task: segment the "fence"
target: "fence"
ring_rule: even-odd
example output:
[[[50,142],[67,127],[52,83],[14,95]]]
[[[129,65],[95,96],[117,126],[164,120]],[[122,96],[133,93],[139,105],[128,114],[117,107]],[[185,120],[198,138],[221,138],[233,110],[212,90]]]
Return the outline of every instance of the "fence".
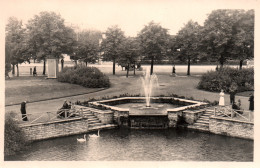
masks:
[[[41,112],[35,113],[29,113],[21,117],[20,116],[20,115],[14,117],[14,119],[20,123],[20,124],[24,124],[24,123],[28,124],[28,123],[32,124],[37,123],[43,123],[60,120],[62,119],[66,119],[74,117],[83,117],[83,110],[81,109],[78,110],[74,109],[60,109],[56,111]],[[23,121],[26,117],[28,120],[27,122]]]
[[[226,117],[232,119],[240,120],[245,121],[249,121],[249,122],[253,121],[254,116],[252,112],[251,111],[241,110],[232,109],[232,106],[218,106],[220,107],[215,107],[214,110],[214,116],[222,117]]]

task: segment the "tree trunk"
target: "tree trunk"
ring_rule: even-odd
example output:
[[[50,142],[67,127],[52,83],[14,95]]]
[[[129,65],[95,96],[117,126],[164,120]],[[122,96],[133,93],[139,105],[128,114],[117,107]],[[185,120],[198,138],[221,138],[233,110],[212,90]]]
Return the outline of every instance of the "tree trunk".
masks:
[[[135,61],[134,63],[134,76],[135,74]]]
[[[115,59],[113,59],[113,75],[115,75]]]
[[[127,73],[126,77],[128,78],[129,70],[129,62],[127,65]]]
[[[19,69],[18,64],[16,64],[17,70],[17,77],[19,77]]]
[[[12,74],[14,77],[15,73],[15,66],[16,65],[12,64],[13,68],[12,66]]]
[[[85,63],[87,68],[87,61]]]
[[[240,60],[240,64],[239,69],[242,70],[243,62],[243,60]]]
[[[187,74],[189,77],[190,73],[190,58],[188,58],[188,67]]]
[[[46,59],[44,58],[43,73],[43,75],[45,75],[46,63]]]
[[[151,66],[150,75],[154,74],[153,73],[153,66],[154,62],[154,58],[153,56],[151,62]]]

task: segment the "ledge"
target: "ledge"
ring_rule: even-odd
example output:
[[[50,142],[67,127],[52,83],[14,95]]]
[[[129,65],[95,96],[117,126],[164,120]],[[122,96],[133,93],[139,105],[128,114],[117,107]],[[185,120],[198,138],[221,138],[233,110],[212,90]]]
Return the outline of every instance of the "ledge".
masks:
[[[29,123],[23,124],[19,124],[19,127],[23,128],[21,127],[27,127],[41,125],[46,125],[58,123],[69,122],[83,119],[87,119],[83,117],[74,117],[72,118],[65,119],[61,119],[53,121],[52,121],[41,123],[37,123],[33,124]]]
[[[249,121],[244,121],[238,120],[227,118],[221,117],[211,116],[210,119],[224,120],[227,121],[234,122],[238,122],[243,123],[250,124],[254,125],[254,123]]]

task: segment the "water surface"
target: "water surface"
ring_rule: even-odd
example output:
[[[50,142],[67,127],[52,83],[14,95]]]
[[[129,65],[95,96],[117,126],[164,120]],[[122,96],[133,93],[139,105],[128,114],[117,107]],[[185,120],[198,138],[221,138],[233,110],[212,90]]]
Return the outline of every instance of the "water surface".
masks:
[[[16,155],[5,157],[5,160],[34,161],[253,161],[253,141],[242,139],[210,134],[187,130],[165,129],[157,130],[112,129],[114,130],[101,130],[99,138],[91,138],[87,136],[86,142],[81,143],[77,142],[77,138],[83,137],[83,135],[78,135],[35,142],[28,147],[28,149]]]

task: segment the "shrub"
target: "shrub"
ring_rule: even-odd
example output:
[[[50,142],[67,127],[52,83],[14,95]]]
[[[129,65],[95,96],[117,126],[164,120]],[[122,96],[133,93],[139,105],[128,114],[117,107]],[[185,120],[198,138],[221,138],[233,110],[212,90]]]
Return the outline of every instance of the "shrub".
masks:
[[[6,115],[5,120],[4,139],[4,154],[7,155],[5,156],[14,154],[24,148],[28,142],[24,133],[18,125],[18,124],[14,119],[14,115],[16,115],[12,112]]]
[[[232,68],[224,67],[226,68],[223,68],[218,71],[210,71],[205,74],[202,76],[200,81],[198,84],[198,89],[202,89],[204,90],[218,92],[222,89],[226,92],[230,92],[230,88],[231,89],[235,87],[237,92],[240,92],[254,90],[254,70],[253,68],[249,68],[240,70]]]
[[[58,81],[61,82],[65,82],[73,84],[77,84],[82,86],[92,88],[96,88],[109,87],[110,85],[109,78],[98,69],[94,67],[78,66],[74,67],[65,67],[63,70],[63,71],[58,74]]]

